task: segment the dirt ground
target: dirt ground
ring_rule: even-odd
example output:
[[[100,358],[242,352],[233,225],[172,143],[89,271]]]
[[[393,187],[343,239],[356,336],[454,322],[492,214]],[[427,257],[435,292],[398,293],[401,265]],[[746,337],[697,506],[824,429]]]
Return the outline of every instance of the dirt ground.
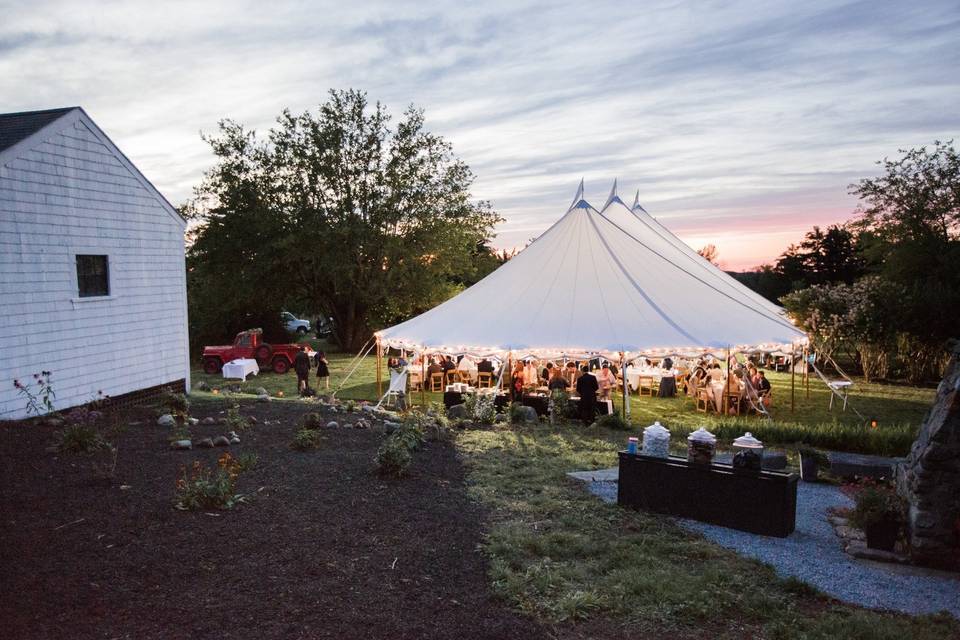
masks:
[[[384,434],[376,430],[330,429],[319,451],[297,452],[288,447],[305,406],[290,402],[258,404],[246,400],[242,411],[259,419],[230,453],[254,452],[259,456],[259,465],[239,478],[239,491],[254,497],[231,512],[180,512],[171,506],[179,468],[199,460],[212,465],[223,449],[172,451],[167,446],[167,430],[156,425],[152,412],[132,413],[125,422],[134,422],[120,438],[116,483],[97,483],[84,460],[51,452],[54,428],[20,423],[0,425],[0,636],[11,639],[156,638],[521,638],[528,640],[552,636],[550,631],[491,598],[483,556],[478,551],[486,514],[465,495],[463,470],[452,445],[434,442],[416,453],[409,478],[386,480],[375,474],[372,458]],[[223,402],[193,407],[195,417],[222,416]],[[193,426],[194,438],[220,435],[224,426]]]

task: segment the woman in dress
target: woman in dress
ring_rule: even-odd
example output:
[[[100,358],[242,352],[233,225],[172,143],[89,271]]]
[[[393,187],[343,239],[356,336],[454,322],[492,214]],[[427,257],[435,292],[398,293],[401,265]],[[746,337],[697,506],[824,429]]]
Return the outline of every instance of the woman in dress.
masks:
[[[320,386],[321,381],[324,385],[324,389],[329,389],[329,371],[328,362],[323,351],[319,351],[314,355],[314,360],[317,367],[318,389]]]

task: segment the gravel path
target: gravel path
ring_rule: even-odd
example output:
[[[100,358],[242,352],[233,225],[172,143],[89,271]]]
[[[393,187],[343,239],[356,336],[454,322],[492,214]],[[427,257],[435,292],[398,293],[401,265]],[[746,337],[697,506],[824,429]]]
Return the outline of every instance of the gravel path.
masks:
[[[875,609],[890,609],[912,614],[935,613],[943,610],[960,619],[960,577],[942,577],[938,575],[913,575],[896,566],[858,560],[846,554],[826,517],[829,507],[852,507],[852,502],[838,488],[828,485],[799,483],[795,532],[786,538],[767,537],[684,519],[677,520],[685,528],[698,532],[718,544],[771,565],[781,577],[795,577],[840,600]],[[589,490],[608,502],[616,502],[617,484],[614,480],[589,481]]]

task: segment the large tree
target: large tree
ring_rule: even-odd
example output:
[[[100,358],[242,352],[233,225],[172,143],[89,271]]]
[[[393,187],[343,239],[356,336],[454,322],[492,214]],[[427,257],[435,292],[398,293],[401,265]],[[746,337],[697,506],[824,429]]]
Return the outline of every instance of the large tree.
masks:
[[[276,307],[279,303],[334,318],[338,341],[347,349],[360,349],[373,330],[434,306],[494,267],[487,244],[499,218],[487,202],[471,201],[472,172],[452,151],[451,144],[425,129],[423,112],[410,106],[395,125],[383,104],[370,104],[362,91],[332,91],[317,112],[295,115],[285,110],[264,140],[234,121],[221,122],[219,135],[207,138],[218,161],[199,187],[190,212],[202,225],[190,253],[194,282],[215,287],[217,280],[232,279],[229,289],[243,291],[249,303]]]

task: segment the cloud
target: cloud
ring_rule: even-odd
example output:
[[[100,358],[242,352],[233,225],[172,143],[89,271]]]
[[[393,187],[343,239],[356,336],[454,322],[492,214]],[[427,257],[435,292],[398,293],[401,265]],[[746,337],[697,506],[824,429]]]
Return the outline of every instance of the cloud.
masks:
[[[846,185],[876,171],[875,161],[905,148],[958,135],[960,9],[953,0],[918,3],[869,2],[591,3],[489,2],[466,6],[461,3],[153,2],[100,3],[60,0],[17,4],[0,2],[0,107],[6,111],[81,104],[173,202],[186,200],[213,158],[199,136],[227,116],[259,130],[271,126],[283,107],[299,112],[322,103],[329,88],[360,87],[398,113],[411,103],[426,109],[429,128],[447,137],[477,176],[474,195],[491,201],[505,218],[496,243],[504,248],[520,245],[552,224],[564,211],[581,176],[587,179],[588,199],[601,204],[615,176],[627,193],[638,187],[645,207],[692,243],[713,241],[729,266],[742,267],[775,257],[810,226],[848,218],[854,206]]]

